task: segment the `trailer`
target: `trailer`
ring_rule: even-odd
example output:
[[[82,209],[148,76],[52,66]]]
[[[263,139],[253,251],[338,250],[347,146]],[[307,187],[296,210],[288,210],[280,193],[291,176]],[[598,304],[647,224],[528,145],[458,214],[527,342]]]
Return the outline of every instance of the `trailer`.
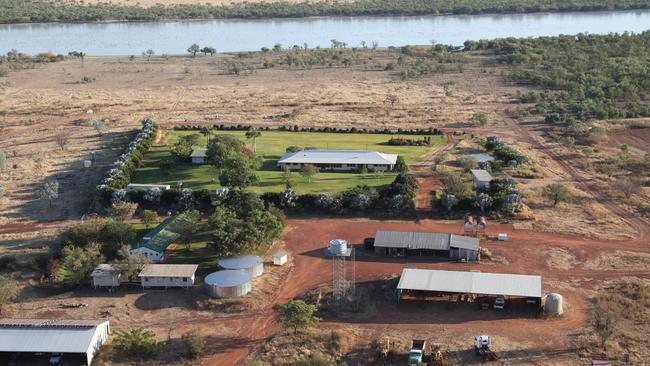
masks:
[[[475,337],[475,342],[474,346],[477,354],[482,357],[483,361],[494,361],[498,359],[497,354],[490,349],[491,343],[491,338],[487,335],[480,335]]]

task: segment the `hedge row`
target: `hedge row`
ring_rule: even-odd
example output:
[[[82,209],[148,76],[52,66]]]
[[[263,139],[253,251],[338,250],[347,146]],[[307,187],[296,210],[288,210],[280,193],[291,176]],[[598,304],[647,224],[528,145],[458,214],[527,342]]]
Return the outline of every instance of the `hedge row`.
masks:
[[[416,129],[400,129],[394,130],[386,128],[382,129],[357,128],[355,127],[348,128],[326,127],[300,127],[296,125],[292,126],[288,126],[268,127],[270,126],[260,127],[240,124],[234,125],[215,124],[210,126],[217,130],[228,131],[246,131],[253,127],[261,131],[305,132],[338,133],[378,134],[391,134],[414,135],[444,135],[443,131],[436,128],[432,128],[424,129],[420,128]],[[199,131],[209,126],[201,125],[179,125],[174,127],[174,130],[195,130]]]

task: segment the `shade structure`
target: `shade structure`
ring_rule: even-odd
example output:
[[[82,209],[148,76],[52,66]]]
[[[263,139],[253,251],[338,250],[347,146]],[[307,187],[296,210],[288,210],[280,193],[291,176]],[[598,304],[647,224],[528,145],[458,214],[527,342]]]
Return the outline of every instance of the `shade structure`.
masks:
[[[253,277],[259,276],[263,273],[264,269],[264,263],[261,257],[253,255],[246,255],[242,256],[230,257],[219,260],[219,266],[226,270],[243,270],[248,272]]]
[[[225,270],[212,273],[205,277],[204,283],[207,293],[212,297],[235,297],[245,295],[251,291],[252,287],[251,280],[252,276],[247,271],[241,270]]]

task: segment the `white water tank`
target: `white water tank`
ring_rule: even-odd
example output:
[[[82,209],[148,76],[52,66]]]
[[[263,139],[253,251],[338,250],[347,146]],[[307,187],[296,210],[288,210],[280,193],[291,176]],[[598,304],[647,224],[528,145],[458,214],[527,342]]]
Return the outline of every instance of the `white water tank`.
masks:
[[[555,293],[550,293],[546,296],[544,308],[546,313],[552,315],[559,315],[563,314],[563,299],[562,295]]]
[[[347,251],[347,243],[345,240],[339,239],[335,239],[330,241],[330,246],[329,250],[332,255],[346,255]]]
[[[84,168],[90,168],[92,165],[92,161],[90,160],[84,160],[83,164],[84,166]]]

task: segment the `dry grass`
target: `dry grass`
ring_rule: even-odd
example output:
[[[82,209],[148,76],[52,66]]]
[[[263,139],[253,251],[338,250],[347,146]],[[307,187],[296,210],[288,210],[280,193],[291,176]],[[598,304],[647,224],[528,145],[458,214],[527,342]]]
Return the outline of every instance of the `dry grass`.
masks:
[[[264,3],[287,2],[291,3],[312,2],[317,2],[317,0],[256,0],[252,1],[242,0],[110,0],[110,3],[121,5],[138,5],[144,7],[149,7],[160,4],[167,6],[180,4],[183,5],[202,4],[219,5],[228,5],[239,4],[247,2],[258,3]],[[89,4],[107,3],[107,0],[85,0],[84,3]],[[353,0],[344,0],[341,2],[350,2]]]
[[[589,269],[610,270],[647,270],[650,266],[650,254],[648,253],[617,250],[617,251],[605,254],[602,255],[585,263],[585,268]]]

